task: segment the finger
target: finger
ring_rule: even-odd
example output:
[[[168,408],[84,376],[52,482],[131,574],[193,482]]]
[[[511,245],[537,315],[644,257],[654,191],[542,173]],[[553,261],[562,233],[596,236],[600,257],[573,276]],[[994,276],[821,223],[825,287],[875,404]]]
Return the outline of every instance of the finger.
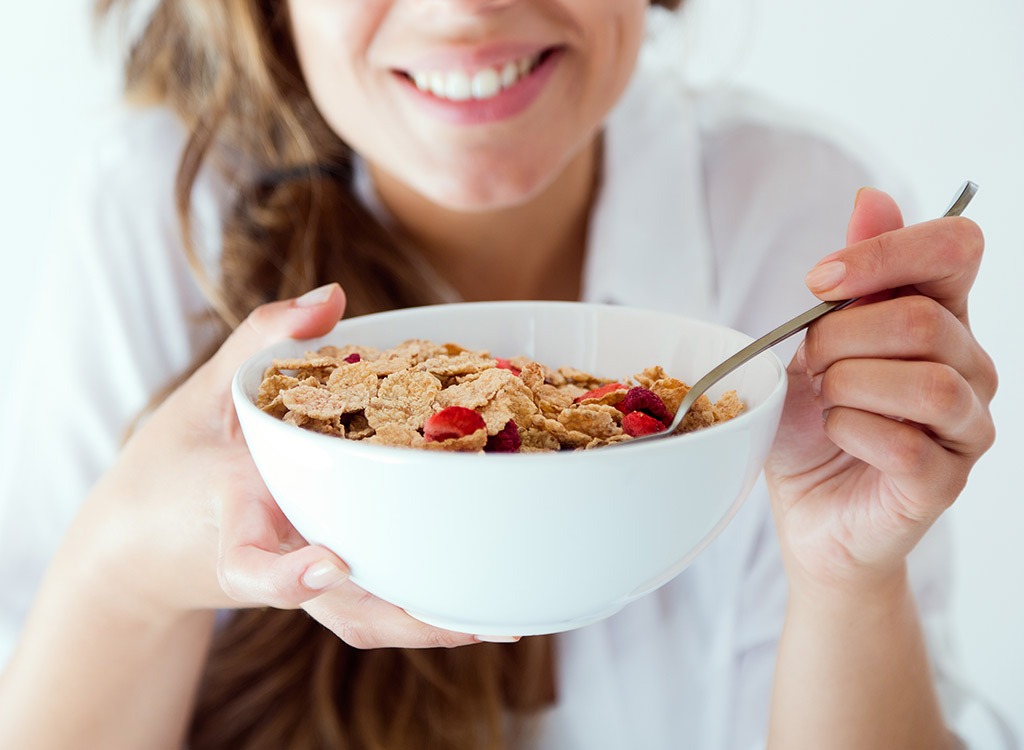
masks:
[[[269,606],[281,609],[294,609],[332,587],[341,585],[347,580],[348,570],[343,561],[324,547],[308,546],[283,554],[262,549],[254,545],[243,545],[224,549],[218,560],[218,574],[221,585],[226,594],[241,605]]]
[[[362,649],[393,647],[408,648],[449,648],[474,644],[480,642],[474,635],[446,630],[428,625],[410,616],[402,609],[368,593],[349,580],[347,583],[305,603],[302,608],[351,646]]]
[[[903,227],[903,219],[900,209],[894,200],[884,192],[865,186],[857,193],[853,212],[848,225],[846,243],[850,245]]]
[[[825,421],[825,433],[840,449],[874,467],[884,474],[897,490],[886,495],[895,506],[888,509],[900,519],[918,522],[931,522],[950,506],[963,488],[971,465],[971,460],[948,452],[920,429],[910,424],[852,408],[838,407],[828,411]]]
[[[341,317],[345,306],[345,294],[338,284],[329,284],[313,290],[298,298],[265,304],[255,309],[232,333],[204,369],[212,373],[218,382],[222,383],[229,378],[243,361],[268,345],[287,338],[310,338],[328,333]]]
[[[984,245],[980,228],[967,218],[948,217],[888,232],[873,238],[863,240],[826,257],[807,274],[806,283],[813,293],[823,299],[830,300],[859,297],[906,288],[937,300],[963,322],[967,322],[967,296],[978,270]]]
[[[928,361],[945,364],[961,372],[983,399],[990,400],[995,392],[996,380],[991,361],[968,330],[945,308],[930,298],[914,295],[852,308],[823,318],[810,328],[804,341],[803,363],[810,375],[820,374],[840,360],[865,358]]]
[[[989,413],[967,381],[955,370],[945,365],[928,362],[906,362],[858,359],[840,361],[828,369],[812,387],[820,393],[821,407],[826,410],[842,407],[899,419],[927,428],[929,434],[942,448],[975,460],[990,447],[994,438],[994,430]]]
[[[266,605],[284,609],[297,607],[330,587],[340,585],[348,577],[348,568],[339,557],[324,547],[305,545],[292,549],[299,536],[272,499],[244,497],[236,493],[224,494],[221,503],[218,564],[218,576],[222,589],[233,599],[241,603]]]

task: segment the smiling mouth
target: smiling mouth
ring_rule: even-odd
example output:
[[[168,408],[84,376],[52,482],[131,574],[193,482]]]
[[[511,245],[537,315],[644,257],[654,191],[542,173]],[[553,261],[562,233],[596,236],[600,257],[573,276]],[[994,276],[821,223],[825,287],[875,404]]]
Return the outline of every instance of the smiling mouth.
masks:
[[[436,70],[396,71],[399,75],[403,76],[422,92],[430,94],[439,99],[456,102],[474,100],[478,101],[492,99],[531,75],[557,48],[549,48],[540,52],[514,60],[509,61],[500,66],[479,68],[474,70]]]

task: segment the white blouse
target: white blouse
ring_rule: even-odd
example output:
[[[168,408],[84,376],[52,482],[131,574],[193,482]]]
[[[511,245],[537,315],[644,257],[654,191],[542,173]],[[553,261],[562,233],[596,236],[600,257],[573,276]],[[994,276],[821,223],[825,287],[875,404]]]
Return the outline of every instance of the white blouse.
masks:
[[[160,386],[187,368],[212,335],[197,320],[208,308],[182,256],[172,187],[185,133],[174,117],[164,110],[131,110],[118,116],[68,185],[69,209],[45,268],[44,303],[32,317],[0,429],[0,665],[11,652],[43,572],[85,494],[116,455],[125,428]],[[814,134],[792,114],[778,114],[748,95],[692,93],[653,33],[631,84],[606,125],[602,189],[593,214],[583,280],[584,300],[657,308],[711,320],[758,335],[816,302],[801,281],[818,258],[842,246],[855,191],[866,183],[893,189],[833,141]],[[558,703],[541,716],[535,748],[549,750],[752,750],[764,745],[775,651],[784,616],[786,585],[764,484],[759,485],[722,535],[676,579],[603,622],[558,636]],[[1013,747],[1000,722],[957,677],[943,617],[949,596],[948,536],[940,522],[911,555],[911,573],[946,716],[971,748]],[[198,235],[215,263],[221,221],[231,192],[210,172],[197,185],[194,203]],[[785,359],[792,353],[793,341],[779,353]]]

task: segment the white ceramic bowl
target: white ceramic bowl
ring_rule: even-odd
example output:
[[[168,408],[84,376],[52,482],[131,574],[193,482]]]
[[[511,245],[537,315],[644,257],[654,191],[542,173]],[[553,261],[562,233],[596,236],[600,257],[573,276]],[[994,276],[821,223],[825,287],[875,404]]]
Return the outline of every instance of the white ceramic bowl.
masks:
[[[603,377],[622,379],[656,363],[690,384],[751,339],[730,329],[669,314],[621,307],[575,303],[503,302],[429,306],[344,320],[322,339],[282,342],[252,357],[237,371],[232,390],[243,433],[260,473],[281,509],[308,541],[328,546],[349,564],[353,582],[424,621],[456,631],[493,635],[527,635],[570,630],[602,619],[675,577],[726,526],[755,482],[776,432],[784,400],[785,370],[776,355],[765,352],[721,382],[709,395],[735,388],[748,410],[729,422],[686,435],[586,451],[524,454],[463,454],[377,446],[307,432],[261,412],[253,403],[264,370],[274,357],[296,356],[326,344],[359,344],[387,348],[413,337],[454,343],[503,357],[524,355],[554,367],[569,365]]]

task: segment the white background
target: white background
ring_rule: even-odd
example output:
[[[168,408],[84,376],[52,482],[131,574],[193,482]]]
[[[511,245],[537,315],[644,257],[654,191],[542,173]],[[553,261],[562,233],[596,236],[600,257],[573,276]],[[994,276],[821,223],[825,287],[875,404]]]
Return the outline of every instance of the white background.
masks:
[[[982,188],[967,212],[985,229],[988,250],[973,296],[972,321],[978,338],[992,354],[1001,373],[1002,387],[993,407],[999,433],[997,444],[977,467],[962,498],[952,510],[957,538],[954,625],[966,674],[1024,733],[1024,543],[1024,499],[1013,468],[1024,462],[1024,360],[1021,208],[1024,203],[1024,5],[1017,0],[860,0],[854,3],[813,0],[692,0],[687,38],[692,76],[700,84],[737,83],[754,87],[839,124],[893,164],[915,189],[921,212],[906,218],[915,222],[939,214],[963,179],[975,180]],[[0,311],[0,334],[7,350],[17,341],[27,301],[46,287],[35,280],[36,265],[60,191],[62,172],[118,93],[115,55],[108,49],[97,55],[84,0],[50,0],[44,3],[11,3],[0,26],[0,65],[4,97],[0,134],[3,172],[0,200],[5,237],[0,245],[4,269]],[[7,368],[26,366],[15,357],[0,369],[0,387],[5,386]],[[69,317],[90,311],[67,310]]]

